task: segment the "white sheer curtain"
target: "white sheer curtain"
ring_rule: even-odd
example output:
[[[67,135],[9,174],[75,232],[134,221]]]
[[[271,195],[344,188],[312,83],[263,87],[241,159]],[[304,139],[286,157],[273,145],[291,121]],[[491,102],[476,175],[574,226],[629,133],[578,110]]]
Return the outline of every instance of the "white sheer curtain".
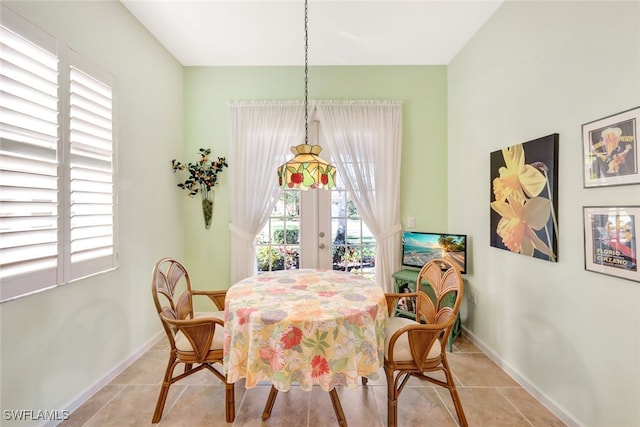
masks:
[[[289,148],[304,141],[304,104],[299,101],[289,101],[239,102],[229,103],[230,117],[230,154],[229,159],[230,187],[231,273],[232,283],[256,274],[255,237],[265,224],[273,210],[282,190],[277,185],[277,167],[291,156]]]
[[[393,101],[318,101],[316,105],[318,115],[327,145],[331,152],[339,175],[364,222],[374,235],[376,242],[376,279],[386,292],[393,292],[392,274],[400,268],[401,237],[400,196],[400,175],[402,140],[402,103]]]

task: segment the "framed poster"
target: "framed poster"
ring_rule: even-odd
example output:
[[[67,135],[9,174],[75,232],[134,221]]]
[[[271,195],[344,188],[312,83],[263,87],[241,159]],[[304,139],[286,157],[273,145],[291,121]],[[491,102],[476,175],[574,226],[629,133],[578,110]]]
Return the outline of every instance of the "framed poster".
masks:
[[[584,165],[584,188],[640,183],[640,156],[638,148],[638,128],[640,120],[640,107],[629,110],[582,125]]]
[[[559,134],[552,134],[534,140],[504,148],[490,154],[490,183],[491,187],[490,212],[490,246],[541,259],[557,263],[558,224],[558,152]]]
[[[640,282],[640,273],[638,269],[638,235],[640,223],[640,206],[629,206],[623,207],[609,206],[601,207],[583,207],[584,217],[585,263],[586,270]]]

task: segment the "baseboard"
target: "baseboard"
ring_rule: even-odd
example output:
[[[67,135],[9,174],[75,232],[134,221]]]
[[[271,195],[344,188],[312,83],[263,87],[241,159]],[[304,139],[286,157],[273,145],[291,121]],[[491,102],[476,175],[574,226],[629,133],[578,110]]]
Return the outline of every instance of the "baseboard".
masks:
[[[71,413],[77,409],[92,397],[138,359],[140,357],[158,343],[165,335],[164,331],[161,331],[136,350],[135,352],[112,369],[104,376],[81,393],[64,407],[64,409],[67,413]],[[41,425],[44,427],[53,427],[62,421],[60,420],[52,420]]]
[[[561,420],[569,427],[584,427],[580,423],[532,384],[515,370],[507,363],[503,360],[490,348],[480,339],[464,326],[462,326],[464,335],[479,348],[493,361],[515,381],[519,384],[539,401],[544,406],[551,412]]]

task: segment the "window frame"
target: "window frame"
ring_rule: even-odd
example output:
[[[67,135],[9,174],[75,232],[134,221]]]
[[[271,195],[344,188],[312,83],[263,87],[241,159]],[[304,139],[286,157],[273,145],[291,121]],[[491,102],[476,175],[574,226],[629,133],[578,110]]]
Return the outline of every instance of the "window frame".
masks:
[[[0,304],[9,301],[99,274],[118,268],[117,211],[117,191],[116,94],[114,76],[88,60],[68,46],[60,47],[60,41],[2,4],[0,25],[36,46],[48,52],[57,59],[57,136],[55,160],[57,186],[55,203],[57,207],[54,218],[56,238],[56,253],[51,259],[55,259],[55,265],[3,276],[0,285]],[[70,84],[72,66],[106,86],[110,96],[110,120],[105,121],[111,126],[110,134],[107,138],[110,142],[110,157],[107,153],[105,163],[111,167],[106,176],[110,174],[111,192],[107,191],[112,199],[106,205],[111,207],[111,235],[107,230],[105,234],[112,241],[105,255],[85,262],[71,262],[72,243],[71,238],[71,180],[70,167],[71,133],[70,115],[71,103]],[[2,245],[0,249],[6,253],[19,246]],[[7,144],[11,139],[1,139],[2,145]],[[5,216],[3,209],[3,218],[11,218],[11,211]],[[16,229],[9,228],[2,231],[9,233]],[[0,258],[0,266],[6,261]],[[3,199],[0,203],[9,203]],[[25,201],[25,207],[31,202]],[[35,231],[33,227],[26,231]],[[91,188],[90,193],[96,192]],[[11,153],[9,148],[6,152]]]

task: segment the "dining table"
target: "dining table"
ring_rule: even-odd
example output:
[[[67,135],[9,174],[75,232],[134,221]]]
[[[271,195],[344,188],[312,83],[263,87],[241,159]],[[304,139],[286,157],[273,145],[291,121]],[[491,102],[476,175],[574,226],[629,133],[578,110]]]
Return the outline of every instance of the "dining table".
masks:
[[[307,392],[317,385],[329,393],[339,424],[345,427],[347,423],[335,387],[341,385],[351,389],[357,388],[359,378],[377,378],[384,361],[384,338],[387,313],[384,291],[375,281],[354,273],[321,269],[297,269],[266,272],[241,280],[228,289],[225,300],[224,352],[223,363],[227,381],[234,383],[245,378],[245,387],[249,389],[261,383],[271,383],[271,390],[262,417],[268,419],[279,391],[287,392],[294,384]]]

